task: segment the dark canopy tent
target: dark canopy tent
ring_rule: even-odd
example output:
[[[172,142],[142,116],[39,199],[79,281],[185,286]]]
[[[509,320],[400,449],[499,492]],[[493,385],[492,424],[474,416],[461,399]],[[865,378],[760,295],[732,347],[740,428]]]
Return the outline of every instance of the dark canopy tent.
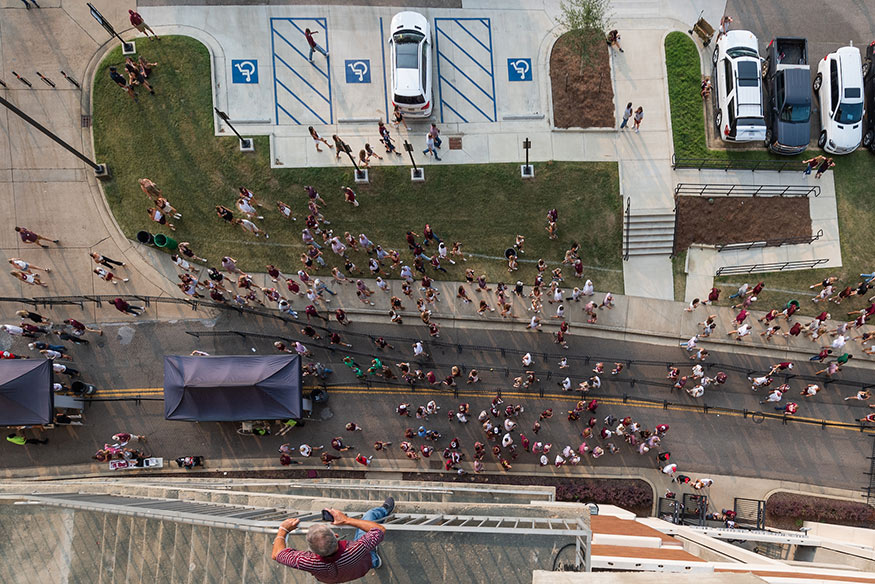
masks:
[[[52,423],[53,418],[54,396],[52,391],[53,381],[52,361],[45,359],[16,359],[14,360],[0,360],[0,426],[35,425]]]
[[[301,376],[300,357],[296,355],[277,355],[273,356],[165,356],[164,385],[165,418],[171,420],[198,421],[238,421],[301,418],[302,412]]]

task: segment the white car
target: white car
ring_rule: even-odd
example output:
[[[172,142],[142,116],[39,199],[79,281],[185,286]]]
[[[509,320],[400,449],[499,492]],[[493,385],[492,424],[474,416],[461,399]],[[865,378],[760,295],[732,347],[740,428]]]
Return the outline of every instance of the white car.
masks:
[[[854,151],[861,143],[863,134],[862,121],[864,113],[864,93],[861,55],[858,48],[850,46],[840,48],[819,61],[817,74],[813,83],[813,91],[819,102],[821,123],[822,130],[818,139],[818,146],[832,154],[846,154]]]
[[[766,136],[766,127],[763,110],[763,95],[761,73],[761,59],[758,52],[757,38],[751,32],[742,30],[733,30],[722,36],[717,43],[712,56],[713,70],[712,78],[714,87],[712,93],[715,114],[714,123],[722,140],[732,142],[741,142],[764,141]]]
[[[391,98],[393,106],[397,106],[406,117],[428,118],[433,110],[432,98],[432,42],[429,23],[425,17],[417,12],[405,11],[395,15],[391,21],[389,42],[391,65]]]

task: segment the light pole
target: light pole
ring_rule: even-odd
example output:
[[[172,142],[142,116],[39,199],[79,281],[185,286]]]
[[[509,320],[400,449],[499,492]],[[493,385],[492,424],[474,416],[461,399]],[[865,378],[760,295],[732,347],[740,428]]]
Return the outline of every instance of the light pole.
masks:
[[[112,36],[116,37],[121,42],[124,55],[135,54],[135,43],[124,41],[117,33],[114,28],[96,8],[89,2],[87,5],[93,18]]]
[[[28,123],[43,133],[83,161],[95,171],[95,175],[99,178],[107,178],[109,175],[108,167],[104,164],[98,164],[77,150],[11,103],[4,98],[0,96],[0,105],[4,106]]]
[[[415,162],[413,155],[413,146],[405,139],[403,144],[404,148],[409,155],[413,168],[411,171],[411,180],[415,182],[421,182],[425,181],[423,169],[418,168]]]
[[[532,145],[530,140],[527,137],[523,142],[523,147],[525,151],[526,157],[525,164],[521,166],[521,175],[523,179],[530,178],[534,178],[534,170],[533,166],[529,164],[529,151]]]
[[[219,117],[228,125],[238,138],[240,143],[240,150],[245,152],[254,151],[254,145],[251,139],[242,137],[237,131],[231,123],[228,115],[214,106],[214,110]]]
[[[342,150],[349,158],[355,169],[354,179],[357,184],[366,184],[369,182],[367,169],[360,169],[352,153],[351,147],[346,143],[341,140]]]

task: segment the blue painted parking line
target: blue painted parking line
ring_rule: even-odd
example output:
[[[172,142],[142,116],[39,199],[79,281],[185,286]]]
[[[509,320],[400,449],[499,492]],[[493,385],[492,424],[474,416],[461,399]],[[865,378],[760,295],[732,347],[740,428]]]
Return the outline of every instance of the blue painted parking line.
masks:
[[[387,77],[386,54],[387,38],[384,33],[383,18],[379,17],[380,29],[380,40],[383,75],[383,82],[384,96],[386,111],[386,119],[389,120],[389,106],[387,86]]]
[[[497,121],[491,23],[490,18],[435,18],[435,42],[437,59],[438,95],[441,122],[459,121],[464,122]]]
[[[328,51],[327,22],[325,18],[275,18],[270,18],[272,62],[276,125],[290,122],[299,125],[333,123],[332,90],[329,58],[316,51],[313,62],[309,61],[309,46],[303,33],[308,27],[317,34],[317,43]]]

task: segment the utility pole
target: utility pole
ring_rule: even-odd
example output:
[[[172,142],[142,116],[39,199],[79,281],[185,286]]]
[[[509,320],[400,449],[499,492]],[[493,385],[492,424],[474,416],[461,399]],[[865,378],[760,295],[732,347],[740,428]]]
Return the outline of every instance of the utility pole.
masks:
[[[84,162],[95,171],[95,175],[99,178],[107,178],[109,175],[108,167],[104,164],[98,164],[77,150],[11,103],[4,98],[0,96],[0,105],[4,106],[12,112],[56,142]]]
[[[417,167],[413,155],[413,146],[405,139],[403,146],[409,155],[413,168],[411,171],[411,180],[415,182],[424,182],[425,179],[424,174],[424,170]]]
[[[238,138],[240,143],[240,150],[245,152],[254,151],[254,145],[251,139],[242,137],[237,131],[231,123],[228,115],[214,106],[214,110],[219,117],[228,125]]]

